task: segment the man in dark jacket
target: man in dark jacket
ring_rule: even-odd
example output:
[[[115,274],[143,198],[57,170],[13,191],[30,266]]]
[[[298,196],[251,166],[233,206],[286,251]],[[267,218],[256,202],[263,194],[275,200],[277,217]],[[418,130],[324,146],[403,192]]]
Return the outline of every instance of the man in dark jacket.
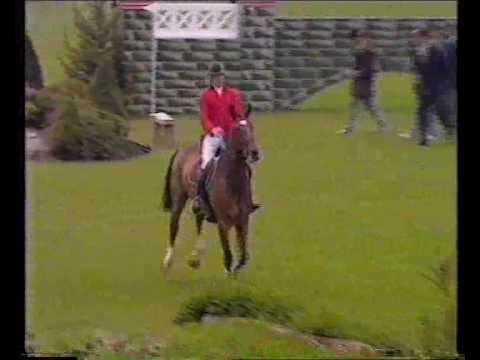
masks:
[[[456,126],[457,118],[457,42],[455,37],[451,33],[449,37],[445,44],[445,48],[446,64],[448,71],[448,87],[449,95],[448,97],[450,109],[451,122]]]
[[[415,67],[418,75],[417,84],[419,128],[419,145],[426,146],[431,145],[431,139],[429,136],[428,131],[432,124],[433,116],[437,115],[444,126],[448,136],[452,136],[456,130],[452,120],[448,97],[449,95],[449,79],[444,48],[442,47],[436,34],[427,30],[423,30],[418,33],[419,43],[416,49],[415,62]]]
[[[374,49],[371,39],[368,33],[360,32],[354,30],[351,35],[355,48],[355,64],[353,73],[352,90],[353,102],[352,100],[350,121],[344,133],[349,136],[352,135],[357,125],[361,109],[366,108],[375,118],[380,131],[385,131],[387,127],[387,123],[384,117],[383,112],[379,109],[377,101],[377,75],[380,70],[380,66],[377,54]]]

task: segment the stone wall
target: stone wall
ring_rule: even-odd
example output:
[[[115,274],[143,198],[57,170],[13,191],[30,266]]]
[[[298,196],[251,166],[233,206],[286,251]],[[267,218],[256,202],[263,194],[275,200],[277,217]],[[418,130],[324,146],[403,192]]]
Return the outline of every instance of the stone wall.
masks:
[[[274,18],[273,10],[249,6],[242,6],[241,33],[238,40],[156,40],[152,50],[151,15],[145,11],[125,11],[125,58],[127,70],[130,74],[132,99],[129,110],[144,115],[151,111],[152,58],[156,60],[154,76],[155,110],[174,114],[199,112],[199,96],[208,84],[208,69],[212,63],[218,62],[224,65],[229,83],[245,92],[255,111],[265,111],[294,109],[312,95],[348,78],[346,72],[353,64],[351,41],[348,36],[353,29],[367,30],[373,35],[383,71],[409,71],[408,47],[413,30],[425,27],[442,31],[456,30],[456,19],[446,18],[399,19],[389,18]]]
[[[275,26],[275,109],[290,109],[296,107],[313,94],[341,81],[347,79],[346,70],[351,69],[354,60],[352,56],[352,44],[349,38],[351,31],[355,29],[368,31],[372,34],[375,46],[379,54],[382,71],[411,71],[411,66],[408,51],[413,31],[423,27],[443,31],[451,31],[456,29],[456,20],[440,18],[416,19],[409,18],[401,19],[377,18],[314,18],[310,19],[284,18],[276,18]]]

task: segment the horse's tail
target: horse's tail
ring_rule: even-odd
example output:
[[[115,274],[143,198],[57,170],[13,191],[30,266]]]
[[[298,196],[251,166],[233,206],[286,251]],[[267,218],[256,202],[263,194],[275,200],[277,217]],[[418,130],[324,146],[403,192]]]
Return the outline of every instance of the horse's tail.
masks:
[[[178,152],[179,151],[176,151],[171,158],[170,161],[165,178],[165,183],[163,195],[163,210],[167,212],[171,210],[172,206],[171,187],[170,185],[171,181],[171,176],[173,164]]]

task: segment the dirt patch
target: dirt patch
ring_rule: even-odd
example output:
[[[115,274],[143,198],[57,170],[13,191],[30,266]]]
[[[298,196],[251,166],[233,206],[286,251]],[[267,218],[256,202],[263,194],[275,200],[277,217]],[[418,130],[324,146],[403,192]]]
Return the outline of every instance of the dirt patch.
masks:
[[[339,356],[351,356],[374,357],[385,356],[389,355],[384,350],[376,348],[370,345],[355,340],[313,335],[301,332],[283,325],[273,324],[263,321],[261,321],[269,326],[272,331],[280,335],[294,337],[312,346],[319,348],[320,350],[327,351]],[[202,316],[200,323],[207,325],[216,324],[227,321],[250,322],[259,322],[260,320],[236,317],[228,317],[206,314]]]

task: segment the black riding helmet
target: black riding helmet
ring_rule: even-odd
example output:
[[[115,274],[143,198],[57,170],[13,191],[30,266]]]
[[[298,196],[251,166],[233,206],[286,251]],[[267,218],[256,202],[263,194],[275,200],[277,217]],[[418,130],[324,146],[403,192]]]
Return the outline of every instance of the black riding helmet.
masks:
[[[215,76],[221,75],[225,75],[222,65],[218,63],[216,63],[212,65],[209,72],[211,78]]]

